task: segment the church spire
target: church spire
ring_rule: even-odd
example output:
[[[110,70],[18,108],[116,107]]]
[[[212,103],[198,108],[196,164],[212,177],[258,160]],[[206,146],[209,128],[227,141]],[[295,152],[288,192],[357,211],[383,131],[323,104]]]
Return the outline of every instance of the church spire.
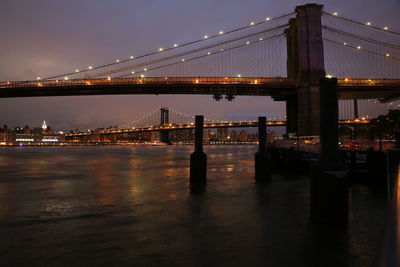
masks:
[[[44,121],[42,125],[42,128],[43,130],[47,130],[47,126],[45,120]]]

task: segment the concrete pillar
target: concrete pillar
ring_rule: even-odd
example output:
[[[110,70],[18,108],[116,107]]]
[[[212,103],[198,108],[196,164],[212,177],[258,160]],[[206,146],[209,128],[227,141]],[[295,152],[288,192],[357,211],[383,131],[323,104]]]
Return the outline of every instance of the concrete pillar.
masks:
[[[313,4],[307,4],[305,5],[297,6],[295,10],[297,14],[296,18],[289,21],[289,27],[285,32],[287,40],[287,49],[288,59],[287,64],[288,78],[296,79],[298,82],[298,103],[299,117],[298,129],[299,135],[319,135],[319,86],[319,79],[325,76],[323,44],[321,18],[323,5]]]
[[[259,149],[257,153],[255,155],[255,177],[256,181],[260,181],[268,179],[270,179],[270,163],[266,150],[267,135],[266,124],[266,117],[258,117],[258,127],[259,145]]]
[[[400,249],[399,234],[400,228],[399,224],[400,220],[400,201],[399,203],[400,195],[400,149],[398,148],[387,151],[388,155],[388,198],[389,202],[388,215],[389,213],[388,219],[384,242],[382,247],[379,266],[385,267],[388,266],[400,266]]]
[[[207,155],[203,151],[203,135],[204,117],[200,115],[196,115],[195,120],[195,150],[190,156],[190,182],[196,184],[206,184],[207,168]]]
[[[160,126],[162,126],[168,124],[169,124],[169,112],[168,108],[162,107],[160,109],[161,113],[161,117]],[[169,131],[167,130],[162,130],[164,131],[160,131],[160,142],[166,143],[167,144],[171,144],[169,136]]]
[[[366,157],[367,173],[367,177],[371,185],[375,187],[377,189],[383,189],[386,187],[387,183],[387,157],[385,153],[381,151],[374,151],[373,149],[369,149],[367,152]]]
[[[394,195],[396,180],[400,180],[400,150],[399,148],[395,148],[387,151],[388,163],[388,171],[387,169],[388,175],[388,180],[387,184],[388,188],[388,195],[390,200]]]
[[[400,132],[395,132],[395,148],[400,149]]]
[[[349,166],[349,171],[352,177],[354,177],[356,175],[357,171],[357,155],[356,151],[350,151]]]
[[[353,105],[354,119],[359,119],[358,105],[358,101],[357,99],[353,99]]]
[[[169,131],[167,130],[164,130],[160,131],[160,142],[168,144],[171,144],[169,136]]]
[[[286,134],[293,133],[297,133],[298,129],[298,101],[297,97],[291,97],[286,100]]]
[[[338,146],[338,107],[337,78],[328,79],[323,77],[320,82],[320,140],[321,148],[319,161],[311,167],[310,198],[310,216],[312,220],[319,222],[337,224],[347,223],[348,218],[348,169],[346,165],[340,161]]]

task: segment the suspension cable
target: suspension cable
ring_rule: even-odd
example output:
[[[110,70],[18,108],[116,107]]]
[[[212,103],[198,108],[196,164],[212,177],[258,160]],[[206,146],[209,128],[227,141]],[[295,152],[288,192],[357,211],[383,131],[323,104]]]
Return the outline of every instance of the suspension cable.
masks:
[[[328,12],[323,11],[322,13],[326,15],[328,15],[335,18],[341,19],[345,21],[354,23],[355,24],[362,25],[362,26],[374,29],[380,31],[393,34],[395,35],[399,35],[400,37],[400,33],[398,32],[392,31],[387,29],[383,29],[372,25],[367,25],[364,23],[351,19],[336,15],[328,13]]]
[[[120,68],[92,75],[89,77],[92,78],[99,77],[112,74],[121,72],[151,65],[162,62],[181,57],[213,48],[231,43],[262,34],[273,31],[278,30],[289,25],[287,24],[283,25],[280,25],[273,28],[268,29],[236,38],[221,42],[207,46],[190,50],[185,52],[165,57],[146,62],[141,63]]]
[[[400,61],[400,58],[395,57],[388,54],[384,54],[378,53],[377,52],[365,49],[363,49],[359,46],[354,46],[347,43],[344,43],[332,40],[325,38],[323,38],[323,40],[339,45],[349,48],[359,51],[360,51],[378,56],[379,56],[392,59],[396,61]]]
[[[122,60],[119,60],[115,62],[92,67],[86,70],[82,70],[78,72],[71,72],[42,78],[39,80],[48,80],[62,77],[72,75],[76,75],[89,72],[103,68],[120,64],[139,59],[143,58],[157,54],[166,52],[175,49],[191,45],[212,39],[247,29],[252,27],[257,26],[268,23],[272,21],[281,19],[295,14],[295,12],[291,12],[293,13],[284,14],[280,16],[273,18],[268,18],[262,22],[252,23],[249,25],[231,30],[221,33],[209,36],[206,38],[199,39],[192,41],[179,45],[163,49],[162,51],[149,52],[142,55]]]
[[[212,55],[224,53],[232,50],[248,46],[257,43],[277,38],[282,36],[285,34],[280,34],[271,37],[263,38],[258,39],[260,40],[253,41],[253,42],[240,45],[226,49],[220,50],[213,52],[209,55],[210,54],[201,55],[191,58],[175,62],[152,68],[147,69],[146,71],[144,70],[136,72],[134,74],[138,74],[163,68],[175,65],[180,64],[191,61],[206,57]],[[129,76],[134,75],[130,73],[124,75],[118,76],[115,78],[120,78]]]
[[[400,49],[400,46],[393,44],[385,42],[380,41],[378,40],[363,36],[351,33],[341,30],[327,26],[323,26],[323,29],[325,29],[329,31],[344,35],[357,39],[361,40],[375,44],[383,46],[388,48],[395,49]]]

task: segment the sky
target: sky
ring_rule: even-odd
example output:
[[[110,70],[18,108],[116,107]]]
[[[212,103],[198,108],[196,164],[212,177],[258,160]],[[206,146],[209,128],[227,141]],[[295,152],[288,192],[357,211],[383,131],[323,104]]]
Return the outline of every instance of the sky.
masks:
[[[276,1],[268,0],[97,0],[0,0],[0,34],[1,45],[0,52],[0,81],[19,80],[30,80],[36,77],[68,72],[80,66],[98,65],[114,61],[117,58],[125,58],[131,54],[138,55],[163,47],[167,47],[174,43],[195,40],[204,35],[247,25],[252,21],[260,21],[267,17],[273,17],[292,12],[297,4],[303,4],[308,2],[285,0]],[[170,96],[127,95],[119,96],[42,97],[36,98],[0,99],[0,124],[6,124],[11,127],[28,125],[39,126],[44,119],[55,129],[69,130],[73,128],[84,129],[120,125],[138,118],[162,105],[189,114],[203,114],[206,118],[231,120],[242,119],[254,119],[258,116],[276,117],[285,115],[285,102],[274,102],[270,97],[238,97],[232,102],[223,101],[219,102],[214,101],[211,96]],[[336,0],[317,2],[325,5],[325,11],[330,12],[338,11],[341,15],[361,21],[370,21],[377,25],[387,26],[400,33],[400,0]]]

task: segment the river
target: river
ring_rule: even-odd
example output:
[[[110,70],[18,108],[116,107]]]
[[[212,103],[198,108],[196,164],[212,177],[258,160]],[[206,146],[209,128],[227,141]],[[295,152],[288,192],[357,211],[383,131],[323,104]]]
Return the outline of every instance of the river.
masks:
[[[0,266],[94,266],[334,266],[372,266],[376,259],[385,225],[386,199],[363,185],[352,185],[350,189],[350,222],[346,229],[314,224],[309,221],[309,181],[307,176],[296,176],[285,174],[274,174],[270,183],[258,184],[254,182],[254,157],[257,147],[253,145],[233,146],[205,146],[208,157],[208,184],[205,192],[194,194],[189,191],[189,157],[193,146],[173,146],[153,147],[149,146],[51,147],[5,147],[0,149]]]

